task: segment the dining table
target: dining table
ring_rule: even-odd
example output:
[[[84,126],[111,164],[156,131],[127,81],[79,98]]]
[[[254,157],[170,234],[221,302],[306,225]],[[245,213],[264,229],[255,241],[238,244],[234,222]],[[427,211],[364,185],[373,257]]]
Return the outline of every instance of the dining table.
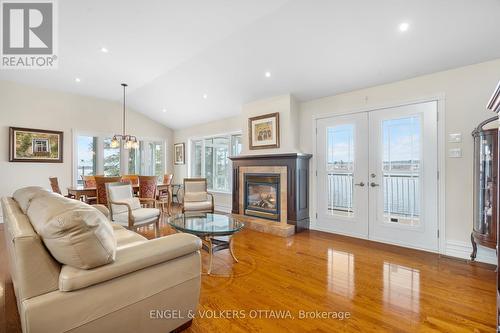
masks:
[[[96,187],[86,187],[82,185],[77,185],[75,186],[71,186],[67,188],[69,194],[75,197],[75,199],[80,200],[85,197],[97,197],[97,191]],[[172,184],[157,183],[157,192],[171,189]],[[139,184],[135,185],[132,185],[133,190],[136,195],[139,191]],[[169,199],[169,206],[172,200],[172,196],[170,194]]]

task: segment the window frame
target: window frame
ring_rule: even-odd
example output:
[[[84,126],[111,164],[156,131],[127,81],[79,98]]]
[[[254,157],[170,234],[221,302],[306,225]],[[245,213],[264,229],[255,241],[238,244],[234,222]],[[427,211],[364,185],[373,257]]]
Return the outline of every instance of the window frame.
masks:
[[[95,150],[96,158],[96,174],[104,174],[104,139],[106,138],[113,137],[114,133],[82,130],[72,129],[72,182],[73,186],[78,186],[78,137],[80,136],[97,137]],[[162,161],[164,174],[167,170],[167,148],[168,140],[164,138],[154,137],[150,137],[136,136],[139,141],[162,143],[163,147],[163,156]],[[121,143],[120,145],[120,175],[128,174],[129,150],[125,149]]]
[[[188,151],[186,155],[188,158],[187,164],[188,170],[188,177],[205,177],[205,139],[213,139],[219,137],[225,137],[229,140],[228,149],[228,157],[236,156],[238,155],[233,155],[232,148],[232,137],[236,135],[241,136],[243,142],[243,132],[240,130],[218,134],[214,134],[202,136],[192,137],[188,139]],[[194,149],[194,144],[197,140],[201,142],[201,175],[193,176]],[[213,193],[232,194],[232,188],[233,182],[231,161],[230,160],[228,171],[229,189],[226,191],[220,190],[208,189],[208,192]]]

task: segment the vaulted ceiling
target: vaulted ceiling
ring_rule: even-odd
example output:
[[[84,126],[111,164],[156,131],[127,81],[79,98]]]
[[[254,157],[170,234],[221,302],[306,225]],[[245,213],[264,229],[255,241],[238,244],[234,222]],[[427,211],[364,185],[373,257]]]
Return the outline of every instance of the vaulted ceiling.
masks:
[[[101,0],[58,0],[59,22],[59,69],[38,71],[0,70],[0,79],[29,83],[52,89],[116,100],[121,98],[121,81],[129,84],[128,106],[172,128],[181,128],[239,114],[242,104],[257,99],[290,92],[300,100],[307,100],[493,59],[500,58],[500,45],[498,41],[500,0],[377,0],[151,0],[147,1]],[[403,33],[399,28],[401,23],[408,23],[409,29]],[[109,52],[101,52],[104,46]]]

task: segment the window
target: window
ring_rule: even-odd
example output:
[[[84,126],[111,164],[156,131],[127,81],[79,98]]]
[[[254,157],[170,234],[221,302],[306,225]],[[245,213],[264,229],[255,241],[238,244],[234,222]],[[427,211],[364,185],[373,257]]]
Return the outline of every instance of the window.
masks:
[[[92,175],[96,175],[96,161],[97,137],[89,136],[77,136],[77,148],[78,152],[77,157],[77,184],[82,185],[83,183],[83,176]]]
[[[223,135],[213,137],[205,138],[201,140],[197,139],[191,141],[191,177],[202,177],[207,178],[208,188],[213,191],[229,192],[231,187],[231,170],[229,156],[240,155],[242,146],[241,139],[241,134]]]
[[[135,149],[125,149],[122,147],[111,148],[112,137],[108,135],[94,135],[86,133],[81,133],[74,136],[74,146],[76,147],[74,157],[74,183],[78,185],[83,184],[82,176],[93,175],[118,176],[122,174],[155,175],[161,181],[165,172],[165,160],[166,156],[165,152],[166,142],[160,139],[154,140],[139,139],[139,148]]]
[[[111,145],[112,138],[106,138],[103,140],[104,150],[104,176],[120,176],[120,147],[112,148]]]
[[[147,156],[146,160],[145,175],[153,175],[157,176],[159,180],[162,180],[164,173],[164,150],[163,143],[159,142],[148,142],[144,150],[143,148],[143,153]]]
[[[141,152],[143,151],[144,147],[143,148],[144,142],[140,140],[139,144],[139,148],[135,149],[130,149],[129,151],[128,164],[128,173],[131,174],[141,174],[142,168]]]
[[[193,177],[201,177],[202,175],[202,160],[201,155],[203,144],[201,140],[196,140],[192,142],[193,149],[192,164],[192,171],[191,173]]]
[[[47,153],[49,152],[48,148],[49,144],[49,140],[47,139],[33,139],[33,152],[36,153]]]

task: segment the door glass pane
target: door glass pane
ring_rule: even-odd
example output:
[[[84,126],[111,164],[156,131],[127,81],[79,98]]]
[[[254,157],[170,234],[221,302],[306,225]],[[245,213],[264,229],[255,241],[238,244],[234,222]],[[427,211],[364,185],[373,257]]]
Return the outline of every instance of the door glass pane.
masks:
[[[327,172],[328,190],[328,214],[335,215],[351,216],[353,213],[353,188],[354,166],[354,125],[350,124],[346,124],[327,128],[327,164],[326,168]]]
[[[117,148],[112,148],[111,145],[112,138],[106,138],[103,140],[104,152],[104,164],[103,162],[104,170],[104,176],[120,176],[120,144]]]
[[[384,221],[388,223],[396,223],[401,225],[416,226],[420,224],[420,183],[421,179],[420,174],[421,170],[420,166],[421,127],[421,119],[419,115],[405,118],[385,120],[382,122],[383,142],[383,164],[384,214]]]
[[[96,157],[97,137],[89,136],[77,136],[77,152],[78,156],[77,167],[77,185],[83,185],[83,176],[91,175],[95,175],[96,167]]]

